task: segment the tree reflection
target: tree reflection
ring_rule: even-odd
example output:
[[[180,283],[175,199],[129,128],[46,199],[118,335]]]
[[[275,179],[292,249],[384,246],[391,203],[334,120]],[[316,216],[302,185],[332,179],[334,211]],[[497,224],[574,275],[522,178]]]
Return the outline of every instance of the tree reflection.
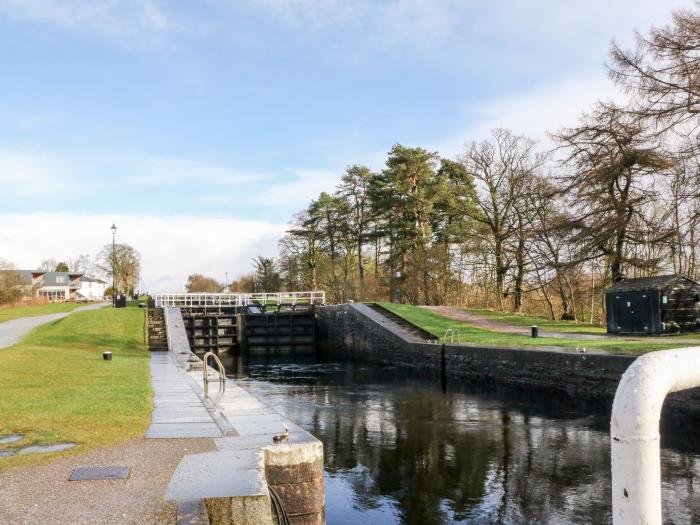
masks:
[[[247,386],[324,442],[326,474],[344,479],[355,515],[344,520],[361,522],[364,511],[384,510],[387,523],[426,525],[460,522],[471,523],[585,523],[610,521],[610,481],[609,434],[604,430],[608,416],[589,417],[562,399],[527,399],[519,392],[485,392],[462,385],[451,385],[443,392],[440,383],[401,369],[347,363],[340,365],[313,365],[292,370],[267,366],[250,372],[258,379]],[[699,465],[697,456],[664,450],[665,514],[677,523],[700,520],[700,505],[696,493]],[[334,523],[334,508],[327,508],[328,524]]]

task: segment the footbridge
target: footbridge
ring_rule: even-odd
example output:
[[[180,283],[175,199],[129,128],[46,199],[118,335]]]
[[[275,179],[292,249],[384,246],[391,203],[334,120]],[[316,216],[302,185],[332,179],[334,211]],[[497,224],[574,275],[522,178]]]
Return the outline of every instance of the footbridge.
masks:
[[[303,291],[299,292],[254,293],[163,293],[154,296],[155,309],[149,309],[149,324],[153,329],[162,322],[162,309],[176,308],[180,310],[191,347],[195,352],[201,355],[207,352],[227,352],[233,354],[314,354],[316,346],[316,320],[317,308],[325,305],[325,291]]]
[[[304,291],[299,292],[251,293],[170,293],[156,294],[154,298],[156,307],[195,307],[207,309],[216,308],[247,307],[255,307],[265,309],[272,307],[289,308],[306,307],[325,304],[325,291]]]

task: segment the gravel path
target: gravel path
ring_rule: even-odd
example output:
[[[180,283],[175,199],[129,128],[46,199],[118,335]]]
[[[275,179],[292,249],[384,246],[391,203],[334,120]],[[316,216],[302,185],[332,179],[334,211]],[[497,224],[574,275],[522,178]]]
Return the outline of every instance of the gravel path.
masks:
[[[69,312],[30,317],[25,317],[7,321],[0,323],[0,349],[16,344],[31,330],[43,324],[64,318],[76,312],[95,309],[104,307],[105,303],[101,303],[77,308]]]
[[[209,438],[185,439],[131,439],[116,446],[97,450],[87,454],[60,459],[46,465],[12,469],[0,473],[0,525],[103,525],[107,524],[152,525],[162,525],[175,524],[175,504],[162,500],[165,490],[177,465],[185,454],[192,454],[215,450],[213,440]],[[128,480],[105,481],[66,481],[74,468],[88,466],[131,466],[131,473]]]
[[[522,335],[530,335],[530,328],[513,325],[500,321],[495,320],[464,310],[458,308],[441,306],[424,306],[422,307],[439,314],[461,322],[467,323],[481,328],[489,330]],[[601,335],[575,333],[555,332],[543,330],[539,330],[539,335],[543,337],[577,339],[582,340],[625,339],[625,340],[649,342],[651,340],[656,340],[662,342],[685,344],[693,344],[700,345],[700,338],[694,337],[681,337],[675,336],[671,338],[664,337],[660,338],[611,335],[599,334]]]
[[[440,306],[423,306],[427,309],[439,314],[461,322],[467,323],[483,329],[501,332],[522,335],[530,335],[530,328],[508,324],[504,322],[491,319],[459,308]],[[598,340],[608,338],[604,335],[554,332],[540,330],[538,334],[542,337],[563,338],[585,340]]]

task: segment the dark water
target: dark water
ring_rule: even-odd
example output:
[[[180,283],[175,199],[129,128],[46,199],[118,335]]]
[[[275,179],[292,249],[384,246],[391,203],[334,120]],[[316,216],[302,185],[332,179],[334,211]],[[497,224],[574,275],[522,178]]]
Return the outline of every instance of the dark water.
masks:
[[[346,524],[541,523],[607,523],[611,521],[608,416],[599,408],[583,405],[563,395],[534,395],[506,389],[482,388],[457,382],[447,384],[405,368],[355,362],[312,363],[229,362],[227,368],[238,366],[240,384],[320,439],[325,449],[327,523]],[[664,517],[667,523],[700,523],[700,427],[686,422],[675,422],[664,427],[663,472]]]

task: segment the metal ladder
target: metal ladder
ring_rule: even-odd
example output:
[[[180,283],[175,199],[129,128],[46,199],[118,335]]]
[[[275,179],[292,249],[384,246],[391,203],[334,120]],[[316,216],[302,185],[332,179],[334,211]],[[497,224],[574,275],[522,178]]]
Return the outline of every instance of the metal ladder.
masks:
[[[226,377],[225,368],[216,354],[210,351],[203,356],[203,389],[204,399],[208,398],[208,386],[210,378],[208,371],[208,366],[209,358],[213,356],[214,362],[218,370],[219,382],[219,391],[225,391]]]
[[[460,330],[455,328],[451,328],[447,329],[443,338],[446,344],[447,342],[451,343],[451,344],[455,342],[455,338],[457,339],[457,343],[459,343],[459,340]],[[448,338],[449,336],[449,340],[448,342]]]

